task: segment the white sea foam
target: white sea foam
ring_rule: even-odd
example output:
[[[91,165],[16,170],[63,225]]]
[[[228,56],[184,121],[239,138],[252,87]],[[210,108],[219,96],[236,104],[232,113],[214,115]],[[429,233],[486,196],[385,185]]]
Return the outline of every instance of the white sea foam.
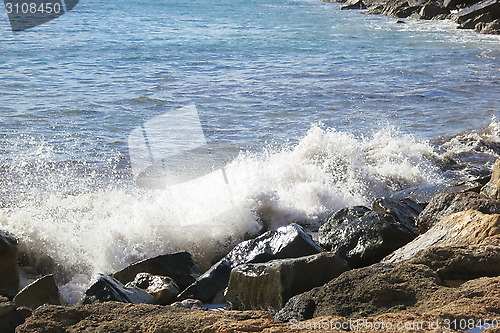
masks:
[[[382,130],[369,138],[363,138],[315,124],[296,146],[279,148],[269,148],[259,153],[243,153],[226,167],[229,185],[222,182],[189,185],[179,188],[160,190],[103,189],[77,194],[46,193],[33,191],[31,198],[12,207],[0,209],[0,226],[18,236],[21,242],[22,251],[31,254],[32,260],[41,265],[48,255],[56,265],[47,269],[58,272],[64,298],[72,304],[76,301],[92,276],[98,272],[111,273],[136,260],[179,250],[188,250],[206,269],[212,258],[222,255],[224,250],[242,240],[244,236],[258,233],[262,227],[273,228],[294,222],[306,225],[316,225],[337,209],[352,205],[369,205],[373,199],[407,187],[422,186],[443,181],[435,162],[439,158],[429,143],[418,141],[393,129]],[[224,214],[217,216],[205,216],[209,206],[217,206]],[[229,190],[230,200],[217,194]],[[63,177],[51,181],[65,182]]]

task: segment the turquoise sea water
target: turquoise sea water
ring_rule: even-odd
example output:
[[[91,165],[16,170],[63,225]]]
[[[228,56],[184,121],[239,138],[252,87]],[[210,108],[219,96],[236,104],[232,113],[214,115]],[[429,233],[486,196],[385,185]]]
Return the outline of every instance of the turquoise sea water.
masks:
[[[259,228],[259,216],[275,226],[293,222],[316,223],[336,209],[355,204],[369,205],[373,198],[409,187],[430,185],[458,177],[456,168],[448,171],[444,166],[451,159],[475,161],[466,174],[481,175],[500,151],[500,37],[459,30],[449,21],[409,21],[400,25],[392,18],[338,10],[339,5],[317,1],[264,0],[124,1],[118,3],[90,0],[81,0],[76,8],[60,18],[24,32],[12,34],[4,11],[0,16],[0,201],[0,225],[21,237],[26,247],[41,257],[48,256],[70,272],[62,291],[73,302],[92,274],[119,269],[132,260],[172,250],[195,248],[200,259],[212,243],[219,244],[230,235],[240,235]],[[214,232],[171,231],[185,218],[172,216],[172,196],[194,213],[205,210],[207,206],[223,206],[221,202],[200,202],[189,192],[136,191],[131,176],[127,139],[133,129],[173,108],[196,104],[207,138],[238,144],[245,152],[228,169],[233,216],[214,219],[210,217],[191,218],[217,226]],[[197,185],[196,195],[211,197],[218,187]],[[454,139],[447,138],[463,132],[469,133]]]

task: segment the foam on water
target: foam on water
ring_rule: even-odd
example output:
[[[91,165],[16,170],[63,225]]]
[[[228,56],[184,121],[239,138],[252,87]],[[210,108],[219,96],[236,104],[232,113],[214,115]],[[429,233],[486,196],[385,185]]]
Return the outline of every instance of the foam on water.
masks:
[[[30,198],[0,210],[0,225],[20,238],[25,261],[39,268],[39,273],[55,272],[65,299],[71,303],[75,303],[92,276],[98,272],[111,273],[136,260],[179,250],[189,250],[200,265],[206,268],[229,248],[246,237],[257,234],[262,228],[273,228],[293,222],[315,226],[336,210],[349,205],[369,205],[373,199],[407,187],[421,186],[443,181],[436,163],[440,158],[429,143],[418,141],[391,128],[378,132],[368,139],[315,124],[294,147],[268,148],[259,153],[243,153],[226,168],[229,185],[220,182],[188,183],[181,187],[158,190],[143,190],[121,186],[83,191],[76,193],[63,192],[49,193],[44,185],[37,191],[36,184],[32,184]],[[68,180],[58,171],[50,181],[64,183]],[[206,213],[214,206],[225,213],[215,216]],[[228,190],[231,196],[229,201],[218,195]]]

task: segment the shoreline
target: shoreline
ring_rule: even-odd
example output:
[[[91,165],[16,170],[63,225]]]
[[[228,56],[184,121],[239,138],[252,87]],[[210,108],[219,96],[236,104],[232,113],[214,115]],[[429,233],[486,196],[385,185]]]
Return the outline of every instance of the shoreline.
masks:
[[[418,0],[321,0],[324,2],[344,4],[338,9],[343,10],[364,10],[363,14],[373,14],[389,16],[398,19],[398,23],[406,23],[400,19],[433,20],[449,20],[457,24],[457,29],[471,29],[481,34],[500,35],[500,0],[441,0],[434,1]]]

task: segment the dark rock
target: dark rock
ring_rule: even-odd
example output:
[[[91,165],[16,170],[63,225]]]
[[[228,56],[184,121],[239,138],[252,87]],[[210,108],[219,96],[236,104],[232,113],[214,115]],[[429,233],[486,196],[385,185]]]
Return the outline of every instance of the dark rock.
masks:
[[[474,17],[466,21],[459,26],[457,27],[460,29],[475,29],[478,25],[482,23],[491,22],[493,19],[491,13],[483,13],[476,17]]]
[[[368,267],[347,271],[323,286],[293,297],[286,303],[285,307],[278,312],[275,318],[280,321],[303,320],[321,316],[343,316],[353,318],[363,316],[376,315],[392,311],[398,311],[413,306],[436,291],[442,283],[436,273],[426,266],[404,263],[393,265],[379,263]]]
[[[490,198],[496,200],[500,200],[500,159],[497,159],[493,166],[491,178],[489,182],[482,188],[481,193]],[[500,28],[500,21],[498,18],[495,22],[491,22],[490,29],[499,30]],[[485,27],[481,29],[485,29]]]
[[[19,290],[19,276],[18,253],[18,242],[16,238],[8,232],[0,231],[0,295],[4,295],[12,298]]]
[[[179,252],[177,253],[162,255],[137,262],[112,275],[117,280],[124,284],[133,281],[137,274],[145,272],[154,275],[167,276],[173,279],[180,288],[183,289],[193,283],[200,274],[197,269],[193,261],[191,254],[187,252]]]
[[[422,211],[423,210],[422,206],[415,201],[409,198],[404,198],[399,200],[392,198],[379,198],[374,201],[372,205],[372,210],[379,213],[392,215],[397,221],[407,226],[408,228],[417,230],[415,228],[417,218]]]
[[[147,273],[139,273],[132,282],[127,283],[125,287],[136,287],[144,290],[150,294],[155,298],[155,303],[161,305],[167,305],[171,303],[176,299],[177,295],[180,291],[179,287],[177,285],[173,279],[164,276],[154,275]]]
[[[381,5],[379,14],[386,15],[398,18],[406,18],[411,16],[412,14],[416,14],[420,8],[421,4],[409,1],[403,0],[389,0]]]
[[[420,251],[435,245],[441,244],[456,245],[476,245],[481,243],[491,237],[500,234],[500,214],[484,214],[478,211],[472,210],[460,212],[448,216],[437,223],[429,230],[404,246],[398,249],[382,260],[384,262],[391,263],[395,263],[411,259]]]
[[[343,10],[359,10],[366,9],[367,7],[362,0],[348,0],[345,5],[341,6],[340,9]]]
[[[23,306],[31,309],[35,309],[39,306],[45,304],[61,305],[61,301],[58,288],[54,279],[53,275],[47,275],[35,281],[24,288],[14,297],[13,302],[18,306]]]
[[[476,1],[478,0],[444,0],[443,5],[446,8],[450,10],[460,9],[468,7],[478,2]]]
[[[420,214],[417,219],[417,226],[421,233],[427,232],[427,230],[445,217],[454,213],[471,209],[477,210],[486,214],[500,213],[500,200],[492,200],[482,195],[475,192],[456,192],[454,193],[445,193],[434,196],[424,210]]]
[[[424,4],[420,9],[419,13],[420,19],[424,19],[428,20],[437,18],[441,16],[442,15],[447,15],[450,13],[449,10],[433,2],[429,2],[429,3]]]
[[[279,311],[291,297],[326,283],[349,269],[347,262],[331,251],[318,254],[294,259],[273,260],[267,263],[240,265],[232,270],[225,298],[233,310],[266,310],[273,314]]]
[[[448,245],[438,245],[425,249],[412,258],[409,262],[416,264],[423,264],[435,271],[443,281],[448,281],[452,280],[461,282],[474,279],[481,277],[489,277],[500,276],[500,242],[497,246],[485,244],[464,246]]]
[[[500,34],[500,19],[498,19],[491,22],[482,22],[478,23],[475,27],[475,31],[476,31],[483,34],[492,34],[496,35]],[[497,187],[497,198],[498,196],[498,185]]]
[[[155,300],[154,297],[142,289],[133,287],[130,288],[125,286],[117,280],[109,276],[103,274],[99,274],[96,280],[85,293],[79,303],[80,304],[90,304],[110,301],[114,301],[137,304],[144,303],[154,304]]]
[[[211,302],[217,294],[227,286],[231,270],[239,265],[247,263],[261,263],[276,259],[294,258],[323,252],[307,233],[298,224],[291,224],[265,233],[257,238],[242,242],[235,247],[222,259],[201,276],[178,296],[181,299],[191,298],[198,299],[207,303]]]
[[[453,15],[454,20],[458,23],[462,24],[469,20],[489,12],[492,13],[492,18],[495,19],[500,18],[500,0],[483,0],[465,9],[464,9]]]
[[[321,246],[330,251],[338,253],[341,257],[346,259],[352,267],[363,267],[377,262],[395,250],[414,239],[417,235],[415,228],[397,221],[393,215],[378,213],[361,206],[342,209],[329,218],[327,222],[320,227],[318,234],[318,240]]]
[[[27,318],[31,315],[31,310],[27,308],[21,307],[17,307],[13,302],[9,302],[7,298],[0,297],[0,332],[5,333],[14,333],[17,326],[23,324]]]
[[[401,24],[405,24],[406,22],[402,20],[397,20],[397,22],[395,23]]]

